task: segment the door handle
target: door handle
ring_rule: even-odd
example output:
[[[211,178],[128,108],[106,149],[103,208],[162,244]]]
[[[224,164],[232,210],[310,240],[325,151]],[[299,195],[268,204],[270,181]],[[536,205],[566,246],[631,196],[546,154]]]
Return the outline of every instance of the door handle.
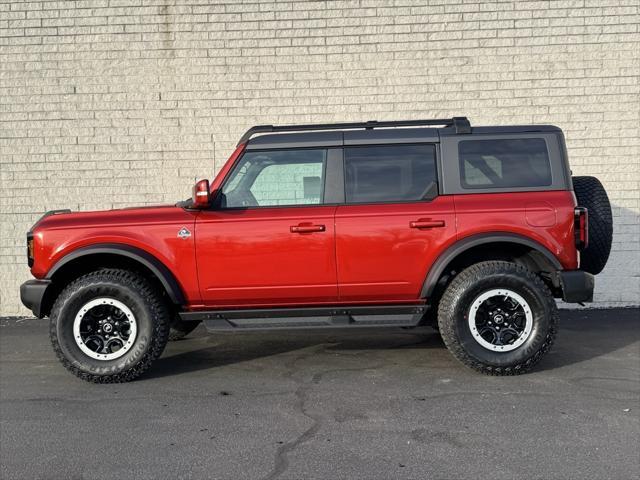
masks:
[[[320,232],[324,232],[326,229],[325,225],[302,224],[295,226],[291,226],[290,229],[291,233],[307,233]]]
[[[410,228],[422,229],[437,228],[445,226],[445,220],[436,220],[420,219],[409,223]]]

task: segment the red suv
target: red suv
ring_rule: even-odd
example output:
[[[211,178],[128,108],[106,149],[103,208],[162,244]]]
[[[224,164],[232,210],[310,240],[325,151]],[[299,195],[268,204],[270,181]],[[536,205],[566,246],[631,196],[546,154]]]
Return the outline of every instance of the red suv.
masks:
[[[554,297],[569,302],[591,302],[595,275],[604,268],[611,246],[612,225],[609,201],[599,181],[592,177],[571,177],[563,134],[554,126],[472,127],[465,117],[441,120],[252,127],[212,183],[204,179],[195,185],[192,199],[174,205],[93,212],[56,211],[45,214],[27,235],[29,265],[34,278],[21,286],[21,300],[37,317],[49,316],[51,343],[64,366],[80,378],[98,383],[129,381],[144,372],[161,354],[168,340],[186,335],[202,321],[208,331],[431,326],[438,328],[447,347],[463,363],[486,374],[509,375],[528,371],[550,349],[557,331],[558,314]]]

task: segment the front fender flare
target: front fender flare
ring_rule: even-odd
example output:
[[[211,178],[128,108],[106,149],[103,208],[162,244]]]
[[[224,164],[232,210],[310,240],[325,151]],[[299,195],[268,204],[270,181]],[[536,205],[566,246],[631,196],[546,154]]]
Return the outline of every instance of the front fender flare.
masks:
[[[173,303],[180,305],[185,304],[185,297],[179,284],[174,276],[167,266],[151,254],[141,249],[125,244],[101,243],[82,247],[64,256],[50,269],[45,278],[51,280],[56,273],[65,265],[72,261],[84,256],[98,254],[107,254],[123,256],[128,258],[141,264],[153,273],[163,286]]]

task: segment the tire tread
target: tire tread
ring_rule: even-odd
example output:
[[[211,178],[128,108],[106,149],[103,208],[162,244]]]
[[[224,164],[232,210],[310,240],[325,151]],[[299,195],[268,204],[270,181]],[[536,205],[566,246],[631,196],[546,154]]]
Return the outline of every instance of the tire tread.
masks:
[[[611,251],[613,231],[613,224],[611,206],[605,189],[597,178],[589,176],[577,176],[572,178],[575,193],[579,206],[587,207],[589,218],[589,245],[581,254],[580,268],[595,275],[601,272],[605,267]]]

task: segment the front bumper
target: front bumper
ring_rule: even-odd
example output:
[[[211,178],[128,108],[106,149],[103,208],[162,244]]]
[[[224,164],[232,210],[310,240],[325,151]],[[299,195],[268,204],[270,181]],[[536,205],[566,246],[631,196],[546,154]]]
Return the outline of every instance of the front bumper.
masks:
[[[20,286],[20,295],[21,301],[25,306],[31,310],[36,317],[42,318],[42,310],[41,312],[42,303],[46,290],[51,283],[51,280],[37,279],[29,280]]]
[[[573,303],[592,302],[595,282],[595,277],[591,274],[587,272],[579,270],[561,271],[557,272],[557,276],[562,293],[562,298],[564,302]]]

